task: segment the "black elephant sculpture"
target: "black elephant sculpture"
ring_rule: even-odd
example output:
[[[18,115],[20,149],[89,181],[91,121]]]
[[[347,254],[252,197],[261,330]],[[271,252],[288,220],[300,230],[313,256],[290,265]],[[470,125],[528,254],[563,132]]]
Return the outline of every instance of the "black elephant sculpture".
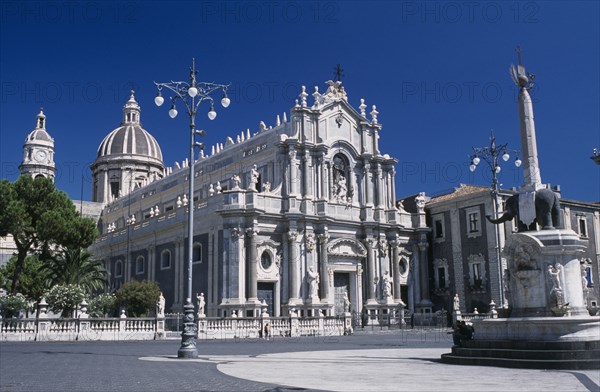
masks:
[[[491,223],[500,224],[513,219],[517,216],[518,227],[518,231],[532,231],[536,230],[536,223],[542,227],[542,230],[548,230],[562,227],[560,211],[560,202],[556,193],[549,189],[541,189],[535,192],[535,221],[528,226],[519,219],[519,193],[511,196],[506,200],[505,211],[503,215],[497,219],[494,219],[490,216],[485,216]]]

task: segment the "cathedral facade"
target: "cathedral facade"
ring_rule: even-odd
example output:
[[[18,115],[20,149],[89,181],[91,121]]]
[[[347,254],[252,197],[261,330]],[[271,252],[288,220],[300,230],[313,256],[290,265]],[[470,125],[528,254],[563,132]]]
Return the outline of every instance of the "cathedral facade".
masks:
[[[328,90],[321,95],[316,87],[309,104],[309,94],[303,89],[289,115],[277,116],[276,126],[268,127],[262,122],[256,132],[244,132],[212,147],[210,155],[201,153],[194,166],[194,194],[188,195],[189,162],[185,161],[172,168],[164,168],[160,148],[153,137],[140,126],[140,109],[133,95],[125,105],[123,123],[101,142],[96,161],[92,164],[94,201],[106,203],[99,219],[100,237],[90,249],[96,257],[104,261],[114,289],[131,279],[157,281],[164,293],[167,310],[180,311],[185,300],[187,276],[187,214],[189,207],[194,209],[192,293],[205,296],[207,316],[255,316],[266,306],[271,315],[287,315],[292,308],[305,316],[341,314],[348,300],[353,311],[374,316],[387,313],[407,303],[412,310],[429,311],[432,305],[417,285],[410,284],[411,270],[423,265],[423,274],[427,274],[427,232],[424,208],[412,214],[398,209],[395,202],[395,166],[398,161],[380,150],[380,126],[375,105],[368,114],[363,99],[357,111],[351,106],[341,82],[329,82]]]

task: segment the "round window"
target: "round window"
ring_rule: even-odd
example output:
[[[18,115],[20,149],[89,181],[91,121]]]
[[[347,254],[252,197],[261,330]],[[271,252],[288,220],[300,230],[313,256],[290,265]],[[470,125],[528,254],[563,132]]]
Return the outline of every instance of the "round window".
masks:
[[[271,256],[268,252],[264,251],[261,257],[261,266],[264,268],[262,269],[267,269],[272,265],[272,261]]]
[[[407,259],[401,259],[399,265],[400,274],[403,275],[404,275],[407,273],[408,269],[408,264],[406,260]]]

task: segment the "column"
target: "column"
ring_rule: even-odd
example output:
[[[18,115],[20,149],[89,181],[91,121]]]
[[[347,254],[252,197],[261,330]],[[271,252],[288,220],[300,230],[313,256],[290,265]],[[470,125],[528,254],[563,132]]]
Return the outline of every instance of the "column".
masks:
[[[302,162],[303,180],[303,197],[308,199],[312,199],[312,188],[311,173],[312,175],[310,160],[311,158],[309,150],[305,150]]]
[[[326,164],[324,156],[321,159],[320,163],[321,179],[321,187],[320,198],[323,199],[327,199],[328,194],[327,179],[327,175]]]
[[[298,194],[298,175],[296,155],[296,151],[291,146],[289,151],[290,163],[290,195],[292,196]]]
[[[366,240],[367,250],[367,282],[368,288],[367,292],[368,298],[366,299],[370,302],[376,302],[375,294],[375,266],[374,247],[376,242],[373,238],[369,238]]]
[[[399,257],[398,246],[399,244],[397,240],[393,240],[389,242],[392,249],[392,262],[393,284],[393,294],[395,302],[402,303],[401,296],[400,273],[399,268]]]
[[[155,257],[156,249],[154,245],[155,244],[152,244],[148,246],[148,280],[151,281],[155,281]]]
[[[418,244],[419,252],[420,286],[421,304],[431,304],[429,296],[429,284],[428,263],[428,259],[427,254],[428,244],[426,238],[423,233],[422,236]]]
[[[174,256],[172,260],[171,260],[174,264],[174,302],[182,306],[183,304],[183,293],[184,289],[183,284],[183,252],[183,245],[184,241],[179,237],[174,241],[175,249]]]
[[[289,258],[288,262],[289,268],[289,299],[288,303],[296,302],[299,298],[299,287],[298,283],[299,279],[298,246],[296,242],[298,236],[298,232],[294,230],[290,230],[287,234],[289,243]]]
[[[396,170],[392,167],[389,173],[390,173],[390,177],[391,199],[391,203],[390,208],[394,208],[396,204],[396,199],[395,182],[395,178]]]
[[[328,189],[329,199],[330,201],[334,199],[334,195],[333,194],[334,190],[333,181],[333,177],[331,169],[331,162],[327,162],[326,164],[327,166],[327,170],[326,168],[327,173],[328,185]]]
[[[382,171],[381,165],[378,162],[376,165],[376,173],[377,179],[376,177],[377,185],[377,208],[383,208],[383,199],[385,196],[385,192],[383,184]]]
[[[318,235],[320,247],[320,281],[321,299],[328,302],[329,298],[329,291],[328,260],[327,247],[328,241],[330,237],[326,229],[325,232]]]
[[[365,203],[368,207],[373,205],[373,186],[371,170],[371,166],[369,162],[365,162],[364,167],[364,173],[365,173],[364,177],[365,194],[366,198]]]
[[[246,232],[248,239],[246,255],[247,269],[246,273],[247,283],[247,298],[250,300],[257,300],[257,260],[256,237],[258,233],[257,229],[252,228],[248,228]]]

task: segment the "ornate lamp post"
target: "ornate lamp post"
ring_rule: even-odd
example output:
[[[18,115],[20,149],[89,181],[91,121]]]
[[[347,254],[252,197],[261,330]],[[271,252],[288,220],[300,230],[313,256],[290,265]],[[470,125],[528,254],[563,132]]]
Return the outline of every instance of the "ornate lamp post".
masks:
[[[518,151],[507,149],[507,143],[497,146],[495,137],[492,129],[490,139],[490,147],[473,147],[473,154],[471,157],[471,163],[469,167],[470,171],[474,173],[482,159],[487,163],[492,175],[492,181],[491,194],[493,202],[495,218],[499,218],[499,192],[498,175],[501,170],[500,164],[501,160],[499,159],[501,156],[502,161],[509,161],[511,152],[515,154],[515,159],[514,163],[516,167],[520,167],[522,162],[518,157]],[[504,274],[501,256],[500,242],[501,242],[499,225],[495,225],[496,243],[496,252],[500,285],[499,289],[501,304],[504,308],[508,305],[505,300],[504,287]]]
[[[210,120],[214,120],[217,115],[214,109],[214,100],[211,95],[217,92],[222,92],[221,105],[227,108],[231,102],[226,93],[229,85],[225,85],[206,82],[197,82],[196,78],[195,61],[193,58],[190,70],[189,83],[185,81],[160,83],[154,82],[158,91],[154,101],[157,106],[161,106],[165,102],[162,93],[163,88],[174,94],[170,97],[171,107],[168,113],[171,118],[175,118],[178,113],[176,105],[179,100],[185,107],[190,120],[190,139],[189,176],[188,180],[189,186],[188,225],[188,256],[187,265],[188,269],[187,292],[184,308],[184,327],[181,346],[178,351],[178,358],[194,358],[198,356],[195,340],[197,329],[194,318],[194,306],[192,302],[192,271],[193,255],[194,185],[195,147],[203,149],[203,143],[196,141],[196,135],[205,137],[205,131],[196,129],[195,120],[199,105],[204,101],[210,101],[210,109],[207,115]]]

